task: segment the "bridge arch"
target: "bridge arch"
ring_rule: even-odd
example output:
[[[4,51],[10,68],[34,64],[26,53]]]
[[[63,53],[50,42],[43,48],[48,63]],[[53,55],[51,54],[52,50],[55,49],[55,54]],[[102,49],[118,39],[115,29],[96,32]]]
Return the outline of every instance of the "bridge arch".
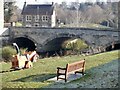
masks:
[[[120,49],[120,41],[117,41],[109,43],[106,45],[106,51],[117,50],[115,49]]]
[[[67,39],[74,38],[78,38],[82,40],[87,44],[89,45],[89,42],[87,41],[83,38],[77,35],[71,34],[58,34],[60,35],[55,35],[51,37],[50,37],[46,40],[45,41],[42,45],[44,45],[53,40],[57,38],[69,38]]]
[[[35,50],[37,43],[35,40],[28,36],[24,35],[22,36],[18,36],[13,39],[12,43],[17,43],[17,45],[21,48],[26,48],[31,51]]]
[[[55,35],[51,37],[50,37],[46,40],[44,41],[42,45],[43,47],[43,49],[48,48],[52,50],[53,47],[55,51],[56,50],[60,50],[61,49],[61,45],[65,40],[72,39],[76,39],[77,38],[82,40],[88,45],[90,44],[81,37],[75,35],[71,35],[67,34],[66,35],[60,34],[59,35]],[[47,46],[48,45],[50,46]],[[46,49],[46,51],[47,51],[47,50]]]

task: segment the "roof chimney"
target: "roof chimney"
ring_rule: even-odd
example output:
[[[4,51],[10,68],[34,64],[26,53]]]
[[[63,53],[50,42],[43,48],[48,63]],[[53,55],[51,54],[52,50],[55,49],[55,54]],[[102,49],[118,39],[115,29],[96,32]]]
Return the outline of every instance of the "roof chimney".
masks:
[[[26,6],[26,2],[25,0],[24,5],[22,10],[22,14],[23,13]]]
[[[26,6],[26,0],[24,3],[23,10]]]
[[[52,2],[52,5],[54,5],[54,2]]]

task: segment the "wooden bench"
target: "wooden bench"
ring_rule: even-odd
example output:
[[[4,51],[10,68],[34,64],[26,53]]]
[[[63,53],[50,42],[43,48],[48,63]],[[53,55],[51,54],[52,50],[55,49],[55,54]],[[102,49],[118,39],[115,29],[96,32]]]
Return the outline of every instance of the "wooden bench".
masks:
[[[64,81],[67,82],[68,73],[69,74],[73,72],[76,74],[77,73],[82,73],[82,75],[84,75],[85,69],[85,60],[86,59],[82,60],[69,64],[69,62],[66,66],[66,68],[57,67],[57,80],[60,79],[66,80]],[[60,75],[64,75],[64,77],[60,77]]]

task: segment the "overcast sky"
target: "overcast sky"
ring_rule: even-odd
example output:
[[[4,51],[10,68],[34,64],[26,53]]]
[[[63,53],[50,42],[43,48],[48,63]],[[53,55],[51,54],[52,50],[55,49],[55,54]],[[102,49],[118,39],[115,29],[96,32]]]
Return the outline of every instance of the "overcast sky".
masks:
[[[48,3],[54,2],[61,3],[63,1],[69,2],[73,2],[78,1],[76,0],[38,0],[34,1],[36,0],[16,0],[16,3],[19,8],[22,8],[24,4],[25,1],[28,3],[26,4],[42,4],[47,3],[50,2]],[[86,0],[77,0],[79,1],[84,1]]]
[[[55,2],[56,3],[60,3],[64,1],[70,3],[68,2],[73,2],[77,1],[82,2],[88,1],[93,2],[97,0],[16,0],[14,1],[16,1],[16,5],[20,8],[22,9],[25,1],[28,3],[26,4],[41,4]],[[105,0],[98,0],[99,1],[107,1]],[[109,0],[112,1],[119,1],[117,0]]]

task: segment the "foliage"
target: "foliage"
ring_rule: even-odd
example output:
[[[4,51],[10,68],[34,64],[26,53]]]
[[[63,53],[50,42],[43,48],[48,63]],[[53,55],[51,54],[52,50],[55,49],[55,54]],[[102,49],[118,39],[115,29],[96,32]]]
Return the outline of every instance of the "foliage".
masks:
[[[100,24],[105,21],[107,22],[107,25],[103,25],[105,26],[117,28],[119,26],[117,26],[118,24],[117,11],[118,13],[117,6],[118,8],[117,3],[112,2],[108,3],[99,3],[101,2],[97,3],[99,2],[94,3],[84,2],[86,3],[71,2],[71,4],[65,4],[66,2],[63,3],[59,5],[59,4],[54,5],[56,6],[56,13],[58,13],[57,15],[58,23],[57,21],[59,27],[62,24],[66,25],[66,23],[69,27],[70,26],[72,25],[70,24],[75,24],[71,26],[73,27],[79,26],[79,24],[85,23],[89,23]]]
[[[11,61],[11,60],[14,54],[15,56],[16,52],[16,49],[11,46],[6,46],[0,49],[0,55],[2,55],[2,61],[6,61],[7,62]],[[26,48],[20,48],[20,52],[23,56],[24,52],[25,54]]]
[[[71,40],[66,40],[64,43],[63,41],[62,48],[66,50],[66,49],[69,50],[75,50],[79,51],[88,47],[88,46],[84,41],[80,39],[75,39],[73,40],[69,39]],[[76,42],[73,42],[74,41]]]
[[[93,84],[92,79],[92,78],[94,79],[93,81],[99,78],[95,77],[92,76],[98,76],[98,74],[101,75],[104,71],[99,70],[95,70],[96,67],[101,68],[101,65],[105,65],[113,60],[119,59],[118,58],[118,51],[114,51],[110,52],[104,53],[88,56],[67,56],[60,58],[56,57],[52,58],[47,58],[41,59],[34,63],[33,62],[33,67],[28,69],[20,70],[16,71],[12,71],[10,72],[9,70],[11,66],[11,63],[5,63],[3,62],[1,63],[2,67],[2,71],[7,71],[0,74],[2,74],[2,87],[7,88],[43,88],[47,86],[48,89],[51,86],[58,85],[58,88],[63,88],[61,87],[68,85],[66,86],[70,87],[70,85],[75,86],[80,84],[83,83],[83,85],[88,83],[84,81],[91,81]],[[63,84],[52,82],[46,81],[49,79],[56,76],[56,69],[58,66],[63,67],[68,63],[70,63],[81,60],[81,59],[85,58],[86,60],[86,73],[85,77],[84,77],[76,81],[75,81],[68,83],[63,83]],[[105,79],[102,77],[103,78],[98,81],[95,82],[100,82],[100,80]],[[107,72],[105,72],[104,77],[106,73]],[[107,69],[106,67],[105,69]],[[112,72],[111,70],[110,72]],[[110,74],[109,76],[111,76]],[[107,83],[109,83],[108,81]],[[105,82],[104,84],[106,84]],[[93,85],[92,83],[91,85]],[[81,80],[82,79],[82,82]]]
[[[13,14],[12,9],[13,11],[12,5],[13,7],[13,2],[4,2],[4,17],[6,22],[10,22],[10,19]]]
[[[4,17],[5,23],[14,22],[17,20],[18,16],[21,16],[17,14],[20,14],[20,11],[19,11],[17,6],[15,5],[15,1],[13,2],[4,2]]]
[[[5,46],[4,48],[3,46],[2,53],[2,59],[5,61],[10,61],[11,60],[13,55],[16,54],[16,50],[10,46]]]
[[[2,55],[2,48],[0,48],[0,55]]]
[[[16,21],[15,26],[18,27],[22,26],[22,23],[18,22],[17,23]]]
[[[2,48],[0,48],[0,61],[2,61]]]

